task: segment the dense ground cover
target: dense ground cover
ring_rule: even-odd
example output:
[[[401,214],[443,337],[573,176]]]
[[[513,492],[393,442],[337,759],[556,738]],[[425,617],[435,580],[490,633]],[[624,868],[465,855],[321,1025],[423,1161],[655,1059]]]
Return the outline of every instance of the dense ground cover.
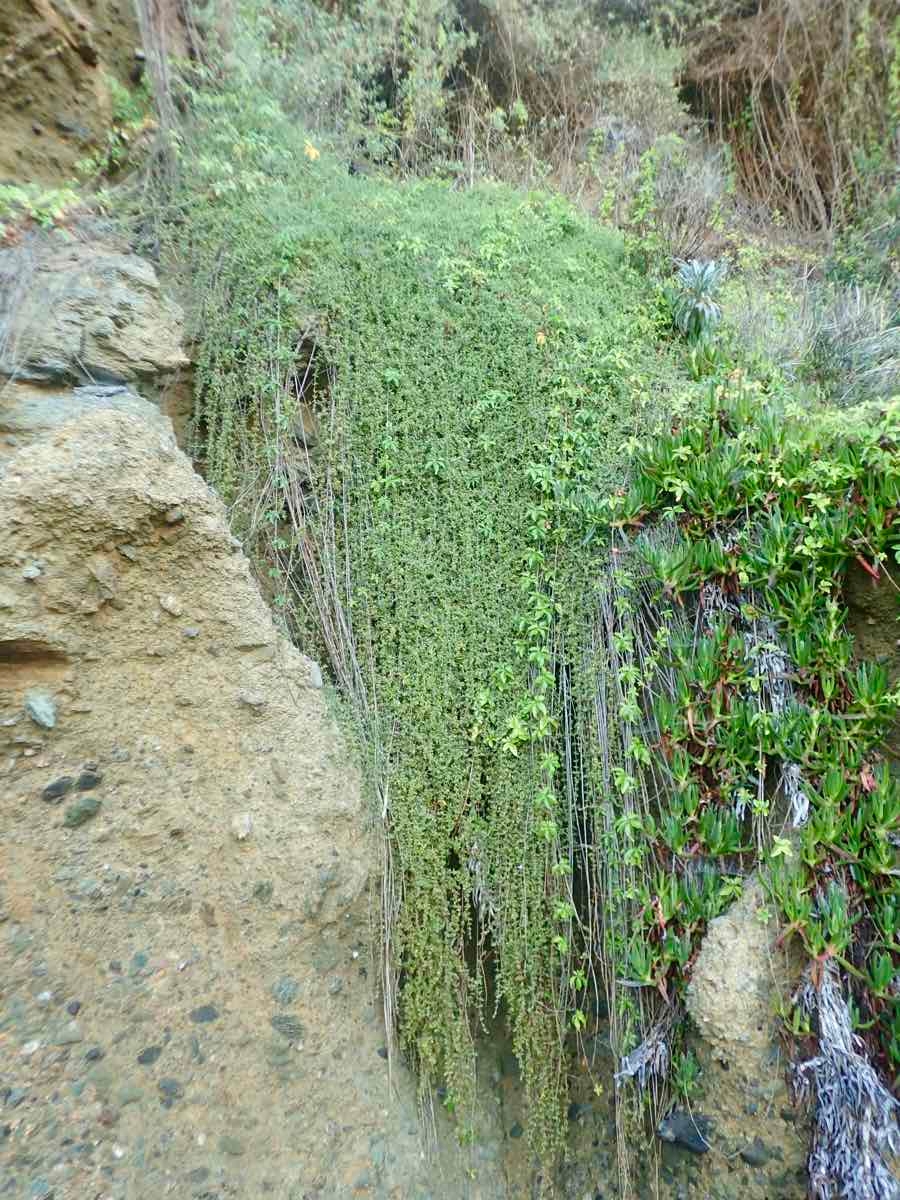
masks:
[[[423,1088],[442,1083],[445,1106],[460,1111],[463,1137],[472,1132],[474,1031],[496,1005],[506,1013],[530,1098],[534,1148],[547,1159],[560,1149],[566,1089],[565,1032],[586,1026],[594,964],[572,877],[582,869],[584,827],[575,818],[559,750],[571,740],[558,683],[582,655],[580,614],[602,546],[585,546],[581,517],[618,479],[622,448],[677,391],[691,390],[659,336],[665,313],[655,292],[627,265],[618,235],[594,226],[561,199],[488,185],[461,193],[442,183],[387,184],[348,176],[308,142],[289,172],[239,199],[212,202],[190,219],[192,254],[209,267],[197,417],[209,476],[233,503],[237,525],[278,565],[280,602],[295,628],[322,639],[364,722],[390,854],[386,902],[387,996],[396,1002],[400,1035],[422,1071]],[[317,444],[295,426],[302,405],[315,410]]]
[[[850,1088],[864,1106],[838,1130],[820,1104],[820,1171],[839,1182],[860,1159],[853,1128],[883,1141],[896,1117],[889,1095],[871,1076],[836,1077],[818,999],[826,979],[838,1041],[856,1029],[886,1082],[896,1073],[896,794],[878,750],[898,703],[880,667],[856,662],[841,606],[841,572],[856,559],[878,575],[896,550],[896,418],[888,404],[842,420],[821,406],[835,375],[806,391],[725,323],[715,334],[724,268],[695,264],[667,283],[671,237],[691,236],[698,212],[688,204],[672,225],[666,187],[695,160],[679,140],[641,153],[621,206],[624,236],[586,217],[561,196],[464,179],[429,142],[443,109],[439,89],[407,96],[408,127],[379,123],[390,181],[347,159],[347,133],[305,132],[289,114],[294,56],[253,41],[242,70],[188,90],[192,119],[177,133],[177,169],[164,242],[187,270],[199,304],[196,449],[268,578],[272,597],[298,641],[320,646],[354,711],[373,785],[373,815],[383,832],[382,983],[387,1021],[420,1071],[423,1100],[454,1112],[462,1141],[476,1137],[475,1036],[498,1011],[508,1025],[527,1091],[530,1145],[546,1164],[560,1155],[572,1054],[603,1014],[623,1070],[616,1096],[624,1188],[628,1190],[629,1118],[661,1110],[671,1085],[689,1098],[697,1068],[683,1040],[680,999],[705,928],[761,866],[778,916],[810,959],[807,991],[783,1012],[819,1096]],[[890,387],[893,342],[878,335],[876,394]],[[841,400],[866,394],[865,375],[840,368]],[[722,230],[719,199],[705,196],[701,216]],[[621,176],[599,206],[613,215]],[[416,178],[421,163],[445,179]]]

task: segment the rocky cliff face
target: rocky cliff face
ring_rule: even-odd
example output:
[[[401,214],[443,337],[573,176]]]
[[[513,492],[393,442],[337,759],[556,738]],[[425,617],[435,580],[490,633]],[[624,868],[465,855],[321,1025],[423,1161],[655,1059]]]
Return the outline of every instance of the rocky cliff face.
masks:
[[[161,295],[152,266],[106,243],[50,242],[0,256],[0,447],[0,1192],[18,1197],[201,1197],[502,1196],[509,1194],[495,1151],[475,1154],[476,1184],[455,1158],[425,1161],[412,1079],[396,1064],[391,1078],[373,981],[369,894],[374,853],[359,773],[327,707],[320,670],[277,631],[217,500],[176,445],[171,422],[151,397],[162,395],[182,364],[179,311]]]
[[[162,294],[154,267],[109,239],[78,228],[66,234],[27,232],[0,252],[0,380],[4,380],[0,408],[0,465],[29,442],[76,416],[108,408],[137,415],[165,434],[173,432],[167,417],[174,418],[176,431],[183,432],[188,414],[182,404],[182,376],[189,363],[182,348],[183,316],[179,307]]]

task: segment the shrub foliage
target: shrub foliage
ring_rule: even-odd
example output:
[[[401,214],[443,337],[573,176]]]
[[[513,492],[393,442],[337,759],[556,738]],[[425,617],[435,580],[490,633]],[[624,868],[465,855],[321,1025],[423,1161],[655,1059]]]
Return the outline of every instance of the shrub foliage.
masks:
[[[577,898],[584,846],[569,804],[560,676],[587,658],[580,604],[591,588],[578,514],[614,482],[621,445],[645,425],[652,401],[679,383],[672,357],[655,346],[666,313],[627,263],[619,238],[593,226],[562,199],[485,186],[459,194],[443,183],[388,184],[347,175],[301,135],[289,168],[255,145],[255,133],[235,119],[226,134],[252,187],[217,192],[206,155],[189,156],[189,188],[208,192],[182,232],[196,271],[207,270],[196,424],[208,475],[232,504],[236,527],[277,565],[276,592],[298,637],[318,637],[363,715],[388,847],[385,943],[388,949],[385,995],[394,1004],[402,1045],[419,1067],[424,1093],[439,1082],[466,1138],[474,1132],[473,1038],[496,1008],[506,1015],[530,1104],[530,1135],[535,1151],[548,1163],[561,1150],[568,1079],[566,1044],[588,1021],[587,983],[596,966]],[[296,442],[299,404],[314,408],[321,442],[311,451]],[[268,166],[265,183],[257,174],[261,154]]]

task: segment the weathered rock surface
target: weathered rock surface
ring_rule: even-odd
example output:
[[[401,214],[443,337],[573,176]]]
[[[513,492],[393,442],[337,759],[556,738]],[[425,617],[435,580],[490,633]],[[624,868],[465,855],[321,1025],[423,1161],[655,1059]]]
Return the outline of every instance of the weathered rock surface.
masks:
[[[503,1197],[510,1194],[493,1145],[472,1150],[472,1182],[448,1159],[445,1170],[423,1157],[413,1083],[396,1064],[391,1085],[381,1020],[373,1001],[368,914],[370,848],[360,781],[327,709],[318,671],[276,631],[217,501],[167,435],[128,414],[101,411],[60,427],[14,456],[0,481],[0,1105],[0,1176],[13,1196],[210,1197]],[[26,706],[37,694],[54,719],[37,721]]]
[[[62,425],[84,415],[105,410],[125,413],[140,418],[174,446],[174,435],[171,423],[155,405],[146,400],[129,387],[121,384],[82,386],[68,390],[39,388],[32,385],[9,382],[0,389],[0,466],[22,448]]]
[[[687,996],[688,1010],[698,1030],[718,1058],[730,1064],[746,1059],[749,1052],[765,1052],[771,1044],[774,1031],[773,997],[777,989],[786,987],[786,956],[776,947],[777,930],[771,919],[761,919],[768,907],[760,882],[754,876],[748,882],[740,899],[725,913],[711,922],[693,970]]]
[[[132,5],[116,0],[5,0],[0,7],[0,169],[0,180],[47,182],[57,187],[72,175],[75,163],[104,143],[113,112],[109,76],[127,81],[140,38]]]
[[[153,265],[110,244],[65,239],[58,235],[50,238],[28,238],[21,244],[0,251],[0,373],[21,381],[49,384],[106,384],[158,378],[188,364],[182,348],[183,314],[177,304],[162,295]]]
[[[778,930],[761,884],[755,876],[746,881],[742,896],[721,916],[711,922],[694,966],[687,994],[687,1008],[699,1036],[692,1043],[701,1068],[700,1090],[694,1106],[711,1120],[710,1144],[713,1152],[705,1156],[698,1194],[714,1197],[746,1197],[750,1200],[797,1200],[806,1194],[805,1164],[809,1141],[803,1113],[794,1109],[787,1083],[788,1059],[778,1040],[775,1013],[778,998],[788,996],[799,974],[799,965],[777,944]]]

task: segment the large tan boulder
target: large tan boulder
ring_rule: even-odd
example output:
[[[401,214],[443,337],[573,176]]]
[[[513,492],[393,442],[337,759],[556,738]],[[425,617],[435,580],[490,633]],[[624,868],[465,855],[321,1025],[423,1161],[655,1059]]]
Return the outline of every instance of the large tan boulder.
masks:
[[[27,382],[48,384],[71,383],[101,384],[156,380],[188,364],[183,349],[183,312],[177,304],[162,294],[154,267],[147,261],[109,243],[55,235],[48,237],[29,236],[19,244],[0,251],[0,373]]]
[[[375,1003],[369,887],[377,855],[368,835],[369,810],[353,755],[332,718],[318,667],[290,644],[275,627],[217,500],[167,433],[127,413],[103,411],[57,428],[13,456],[0,480],[0,1091],[5,1183],[13,1193],[70,1200],[99,1195],[146,1200],[155,1196],[398,1197],[506,1195],[496,1164],[482,1164],[473,1187],[451,1157],[445,1176],[424,1158],[412,1079],[396,1064],[391,1082],[380,1013]]]

